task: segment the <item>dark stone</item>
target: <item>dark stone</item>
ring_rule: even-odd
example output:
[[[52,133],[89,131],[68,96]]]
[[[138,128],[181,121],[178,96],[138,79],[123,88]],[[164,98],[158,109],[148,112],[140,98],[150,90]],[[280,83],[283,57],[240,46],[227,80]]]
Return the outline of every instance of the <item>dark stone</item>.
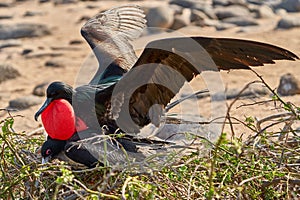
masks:
[[[79,1],[77,0],[54,0],[54,5],[65,4],[71,4],[76,3]]]
[[[13,17],[13,15],[0,15],[0,20],[5,19],[12,19]]]
[[[175,15],[174,22],[171,28],[171,29],[176,30],[178,29],[189,25],[191,21],[191,16],[192,14],[190,9],[184,8],[181,15]]]
[[[257,11],[257,17],[260,18],[272,18],[276,16],[271,7],[270,7],[266,5],[262,5],[261,7],[260,5]]]
[[[24,23],[21,23],[17,24],[10,25],[6,24],[0,24],[0,39],[11,39],[29,37],[37,37],[41,36],[48,35],[50,34],[50,30],[47,27],[47,26],[40,24]]]
[[[233,6],[223,7],[219,7],[215,9],[216,16],[220,19],[223,19],[233,17],[243,17],[241,16],[247,17],[251,16],[251,15],[250,11],[246,8],[242,6],[236,5],[231,5]]]
[[[283,1],[275,7],[277,8],[275,9],[282,8],[289,12],[299,12],[300,10],[300,0],[285,0],[287,1]]]
[[[22,15],[25,17],[40,16],[45,14],[43,12],[33,11],[27,11]]]
[[[74,39],[76,40],[71,40],[69,43],[70,45],[74,45],[81,44],[84,42],[82,40],[78,40]]]
[[[198,11],[200,10],[193,9],[192,11],[191,18],[191,22],[195,22],[202,21],[205,19],[206,19],[210,18],[202,11]]]
[[[279,22],[278,21],[277,28],[287,29],[296,27],[300,27],[300,17],[296,16],[284,16]]]
[[[61,61],[57,60],[50,60],[46,62],[45,65],[47,67],[60,68],[64,67],[64,65]]]
[[[49,84],[48,82],[44,82],[44,83],[39,84],[36,86],[35,87],[33,90],[33,93],[31,94],[38,96],[44,96],[46,95],[46,91],[47,87]]]
[[[31,49],[24,49],[21,54],[22,55],[26,55],[34,51]]]
[[[11,3],[5,2],[0,2],[0,8],[4,8],[12,6],[11,5]]]
[[[50,0],[39,0],[39,3],[43,3],[50,2]]]
[[[7,80],[16,78],[20,76],[20,74],[18,70],[14,67],[10,65],[6,64],[0,64],[0,83]]]
[[[241,5],[245,6],[247,4],[246,0],[213,0],[212,4],[214,5],[212,6],[222,6],[237,5]]]
[[[166,28],[170,28],[174,21],[174,10],[168,6],[162,6],[158,7],[154,7],[149,9],[147,14],[146,16],[148,27],[153,27]]]
[[[196,9],[201,10],[207,7],[208,6],[212,7],[211,6],[211,2],[209,1],[190,0],[171,0],[170,3],[171,4],[175,4],[185,8]]]
[[[300,94],[300,84],[299,86],[300,81],[296,79],[296,77],[292,74],[289,73],[282,76],[281,76],[279,85],[277,91],[279,95],[286,96],[298,94]]]
[[[251,26],[258,25],[258,24],[255,19],[251,18],[241,17],[230,17],[232,18],[227,18],[221,21],[228,23],[234,24],[238,26]]]
[[[7,41],[0,42],[0,49],[5,48],[12,47],[16,47],[21,46],[21,42],[17,40],[5,40]]]
[[[42,103],[43,101],[42,99],[36,96],[30,95],[31,96],[26,96],[22,97],[9,101],[9,108],[20,109],[26,109],[32,106],[37,105]]]

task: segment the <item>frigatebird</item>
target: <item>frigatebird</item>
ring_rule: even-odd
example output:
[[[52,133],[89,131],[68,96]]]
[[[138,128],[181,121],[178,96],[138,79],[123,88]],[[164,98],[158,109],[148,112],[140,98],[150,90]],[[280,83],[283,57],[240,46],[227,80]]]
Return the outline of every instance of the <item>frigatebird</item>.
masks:
[[[43,152],[49,153],[50,145],[54,146],[51,140],[67,141],[76,134],[89,130],[101,130],[101,134],[109,134],[118,132],[137,133],[143,127],[151,123],[157,125],[164,109],[178,92],[185,82],[189,82],[200,73],[208,70],[213,71],[237,69],[248,69],[266,64],[273,64],[275,60],[294,60],[299,59],[295,54],[283,48],[261,42],[237,39],[225,38],[193,37],[180,37],[155,40],[147,44],[139,57],[136,56],[130,41],[140,36],[146,24],[145,16],[142,10],[137,6],[130,5],[114,8],[98,14],[86,22],[81,29],[81,33],[94,52],[99,64],[99,69],[89,84],[74,88],[62,82],[52,82],[47,89],[47,98],[44,104],[35,115],[35,120],[41,114],[45,129],[49,136],[49,141],[44,144]],[[63,141],[58,149],[63,150],[66,145]],[[47,153],[43,153],[43,157],[49,155]],[[106,131],[102,133],[104,125]],[[51,155],[56,151],[50,151]],[[76,155],[71,157],[75,159]]]

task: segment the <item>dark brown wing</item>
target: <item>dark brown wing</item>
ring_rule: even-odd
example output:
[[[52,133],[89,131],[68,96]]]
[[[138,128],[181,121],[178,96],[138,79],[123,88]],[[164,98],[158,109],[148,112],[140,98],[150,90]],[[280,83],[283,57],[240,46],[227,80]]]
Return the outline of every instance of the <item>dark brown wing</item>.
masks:
[[[286,49],[263,43],[252,41],[233,39],[194,37],[189,38],[173,38],[154,41],[148,44],[138,60],[133,67],[119,82],[116,86],[112,98],[112,104],[111,113],[117,124],[123,131],[130,132],[139,132],[139,129],[151,122],[158,125],[162,111],[183,85],[185,81],[191,81],[195,76],[203,71],[210,70],[217,71],[221,69],[225,70],[236,69],[250,69],[249,66],[261,66],[267,63],[274,63],[274,60],[282,60],[280,59],[292,60],[299,59],[296,55]]]
[[[195,37],[191,37],[199,44],[208,52],[219,69],[225,70],[236,69],[249,69],[249,66],[262,66],[265,64],[275,64],[274,60],[292,60],[299,59],[295,54],[285,49],[272,45],[264,43],[253,41],[225,38],[213,38]]]
[[[99,69],[93,80],[103,79],[103,74],[100,78],[102,72],[109,67],[111,71],[106,76],[114,76],[113,72],[115,69],[118,76],[118,70],[123,73],[130,69],[134,64],[136,62],[137,58],[129,41],[139,37],[143,30],[146,22],[144,13],[138,6],[130,5],[128,6],[123,6],[111,9],[102,13],[98,14],[86,22],[86,24],[81,28],[81,33],[93,50],[99,63]]]

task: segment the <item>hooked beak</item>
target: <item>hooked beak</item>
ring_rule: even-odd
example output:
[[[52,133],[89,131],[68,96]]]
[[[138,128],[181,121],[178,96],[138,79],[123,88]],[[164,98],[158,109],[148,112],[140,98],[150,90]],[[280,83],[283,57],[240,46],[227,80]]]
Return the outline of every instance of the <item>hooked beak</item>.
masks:
[[[53,98],[47,98],[46,100],[39,110],[35,113],[34,118],[37,122],[38,120],[38,118],[41,113],[48,107],[51,102],[52,102]]]
[[[51,159],[51,155],[47,156],[42,158],[42,164],[48,163]]]

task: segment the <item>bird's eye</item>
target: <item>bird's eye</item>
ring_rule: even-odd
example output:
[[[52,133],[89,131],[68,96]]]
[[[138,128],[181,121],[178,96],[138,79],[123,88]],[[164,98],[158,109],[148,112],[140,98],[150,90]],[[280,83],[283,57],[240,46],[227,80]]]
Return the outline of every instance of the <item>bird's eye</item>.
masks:
[[[52,153],[51,149],[47,149],[46,152],[46,154],[47,156],[52,154]]]

